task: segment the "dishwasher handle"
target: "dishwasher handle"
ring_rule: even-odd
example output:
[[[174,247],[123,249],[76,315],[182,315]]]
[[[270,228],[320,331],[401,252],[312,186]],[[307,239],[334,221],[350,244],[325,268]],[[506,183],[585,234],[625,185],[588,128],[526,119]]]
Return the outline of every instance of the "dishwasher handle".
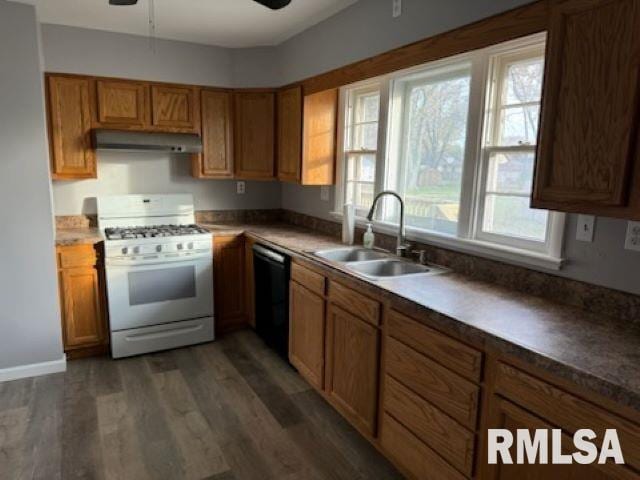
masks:
[[[266,248],[258,244],[254,244],[252,248],[254,253],[262,257],[275,262],[282,264],[286,264],[287,257],[272,250]]]

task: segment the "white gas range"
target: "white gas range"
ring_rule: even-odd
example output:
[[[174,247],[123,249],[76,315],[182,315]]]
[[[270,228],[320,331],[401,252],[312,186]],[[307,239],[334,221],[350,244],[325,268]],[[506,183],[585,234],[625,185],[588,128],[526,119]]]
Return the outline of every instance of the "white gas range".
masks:
[[[98,197],[98,225],[105,238],[105,264],[110,325],[112,357],[118,358],[214,340],[213,269],[213,254],[211,233],[196,225],[192,195],[119,195]]]

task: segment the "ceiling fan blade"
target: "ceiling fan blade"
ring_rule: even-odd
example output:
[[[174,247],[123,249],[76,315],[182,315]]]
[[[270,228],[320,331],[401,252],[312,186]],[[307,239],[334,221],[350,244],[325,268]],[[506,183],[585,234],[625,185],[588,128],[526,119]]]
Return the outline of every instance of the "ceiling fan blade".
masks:
[[[137,0],[109,0],[109,4],[111,5],[120,6],[129,6],[137,4]]]
[[[263,5],[273,10],[277,10],[282,8],[290,4],[291,0],[254,0],[254,1]]]

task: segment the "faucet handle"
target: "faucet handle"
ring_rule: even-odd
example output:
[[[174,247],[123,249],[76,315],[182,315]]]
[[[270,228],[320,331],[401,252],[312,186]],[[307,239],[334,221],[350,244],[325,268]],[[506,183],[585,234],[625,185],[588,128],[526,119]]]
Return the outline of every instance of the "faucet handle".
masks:
[[[410,245],[401,245],[396,247],[396,255],[400,257],[405,258],[409,257],[410,249]]]
[[[417,249],[419,250],[415,250],[411,251],[411,254],[416,258],[417,262],[423,265],[427,263],[427,254],[426,250],[422,249]]]

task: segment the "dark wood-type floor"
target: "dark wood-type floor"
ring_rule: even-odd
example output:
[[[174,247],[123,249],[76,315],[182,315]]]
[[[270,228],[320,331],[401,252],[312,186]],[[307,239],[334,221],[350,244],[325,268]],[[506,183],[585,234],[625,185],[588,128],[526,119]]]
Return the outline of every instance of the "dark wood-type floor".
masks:
[[[70,361],[66,373],[0,383],[0,476],[1,480],[30,479],[213,479],[217,480],[248,479],[388,479],[401,477],[393,467],[283,361],[263,345],[252,331],[241,331],[209,344],[115,361],[105,357]]]

